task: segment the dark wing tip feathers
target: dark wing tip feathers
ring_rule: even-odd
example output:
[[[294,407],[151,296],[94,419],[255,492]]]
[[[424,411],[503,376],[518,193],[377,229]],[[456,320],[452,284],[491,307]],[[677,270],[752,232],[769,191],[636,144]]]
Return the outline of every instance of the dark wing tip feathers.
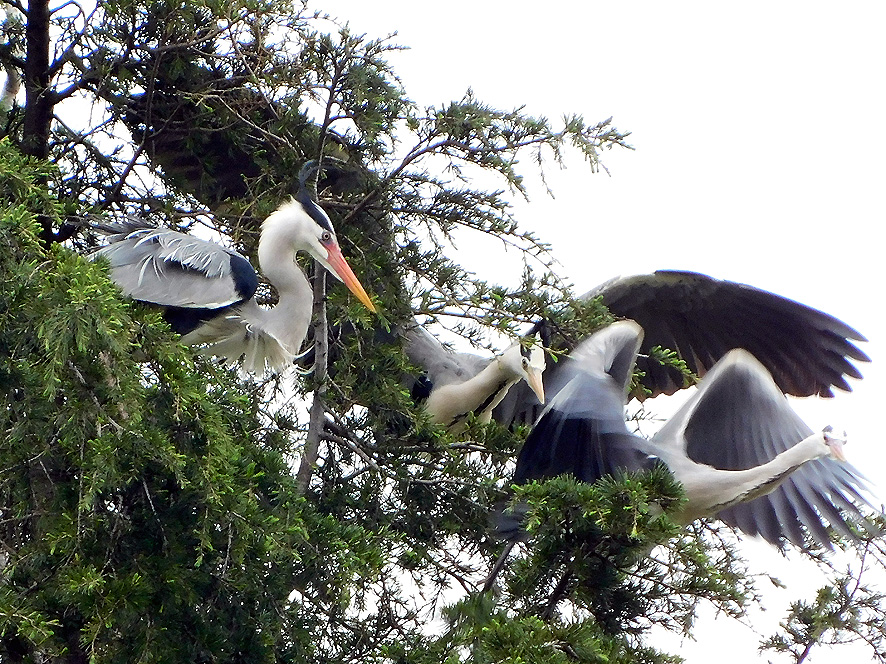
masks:
[[[695,272],[661,270],[651,274],[612,280],[588,294],[601,296],[614,315],[637,320],[647,332],[642,352],[655,345],[677,350],[693,371],[704,374],[726,350],[742,346],[764,362],[783,391],[798,396],[833,396],[832,387],[847,391],[852,389],[843,376],[859,379],[862,373],[849,361],[866,362],[870,358],[851,341],[867,341],[858,331],[833,316],[790,299],[741,283],[720,280]],[[649,367],[644,383],[654,394],[674,394],[681,386],[675,369]]]

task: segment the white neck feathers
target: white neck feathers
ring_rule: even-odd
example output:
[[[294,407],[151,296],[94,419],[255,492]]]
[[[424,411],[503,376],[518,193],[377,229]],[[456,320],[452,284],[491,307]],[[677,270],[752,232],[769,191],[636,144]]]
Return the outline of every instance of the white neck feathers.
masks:
[[[736,471],[722,470],[687,460],[682,464],[668,464],[677,480],[683,484],[687,499],[687,503],[681,516],[681,521],[688,522],[701,517],[710,516],[727,507],[759,497],[773,491],[792,472],[807,462],[828,455],[828,449],[822,433],[818,432],[808,437],[764,464],[750,469]]]
[[[427,411],[435,422],[449,426],[458,418],[473,412],[481,415],[478,411],[483,410],[481,420],[488,421],[492,410],[504,397],[508,390],[518,379],[507,368],[500,358],[496,357],[479,373],[467,381],[446,385],[432,391],[425,405]]]

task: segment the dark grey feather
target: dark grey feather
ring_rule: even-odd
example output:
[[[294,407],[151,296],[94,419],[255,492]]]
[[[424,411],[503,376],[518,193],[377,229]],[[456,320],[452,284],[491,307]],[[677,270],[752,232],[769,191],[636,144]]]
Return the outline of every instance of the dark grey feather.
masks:
[[[726,354],[701,381],[696,392],[649,441],[628,431],[624,418],[626,388],[643,332],[633,321],[622,321],[595,333],[564,360],[549,389],[555,393],[531,432],[518,457],[514,480],[518,483],[567,473],[590,483],[605,475],[645,468],[656,458],[670,467],[679,481],[704,480],[714,493],[713,500],[706,494],[702,505],[727,505],[734,499],[724,495],[720,503],[714,470],[731,471],[759,468],[813,433],[794,411],[765,368],[746,351],[736,349]],[[782,482],[770,493],[716,512],[716,516],[739,529],[778,545],[787,540],[802,547],[807,536],[826,548],[831,546],[826,523],[846,537],[855,537],[848,524],[851,520],[870,529],[858,506],[870,505],[864,496],[868,490],[863,476],[850,465],[822,457],[799,466],[787,475],[761,476],[759,488]]]
[[[867,362],[870,358],[853,343],[866,340],[858,331],[832,316],[784,297],[740,283],[720,280],[698,273],[671,271],[658,271],[652,274],[612,279],[583,295],[583,299],[600,297],[614,316],[637,321],[645,331],[636,366],[642,372],[641,383],[648,392],[638,391],[632,395],[640,400],[661,394],[672,394],[685,387],[683,377],[678,371],[646,357],[655,345],[677,351],[692,371],[701,377],[732,348],[745,348],[765,366],[782,392],[796,396],[833,396],[832,388],[850,390],[846,377],[859,379],[862,375],[853,362]],[[502,424],[532,424],[542,410],[531,391],[524,384],[517,384],[495,410],[494,418]],[[553,394],[550,386],[562,364],[549,361],[544,375],[546,394]]]

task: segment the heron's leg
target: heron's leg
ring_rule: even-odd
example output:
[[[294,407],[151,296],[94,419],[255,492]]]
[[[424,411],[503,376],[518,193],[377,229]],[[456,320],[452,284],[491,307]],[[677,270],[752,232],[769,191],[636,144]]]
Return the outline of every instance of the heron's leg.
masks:
[[[482,592],[487,592],[491,590],[498,575],[504,566],[508,556],[516,543],[515,541],[509,541],[499,556],[489,574],[482,589]]]

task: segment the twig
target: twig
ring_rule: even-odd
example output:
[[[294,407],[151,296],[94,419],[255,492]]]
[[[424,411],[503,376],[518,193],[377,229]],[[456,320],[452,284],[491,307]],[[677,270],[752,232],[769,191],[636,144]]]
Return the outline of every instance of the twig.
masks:
[[[570,561],[563,575],[555,588],[549,597],[547,605],[541,615],[542,620],[549,622],[553,617],[557,605],[566,595],[570,584],[572,580],[572,566]]]
[[[325,268],[319,263],[315,263],[313,304],[315,321],[314,330],[314,347],[315,351],[314,370],[315,385],[304,452],[296,477],[296,490],[299,495],[304,495],[308,488],[315,465],[319,456],[319,449],[326,422],[326,412],[324,398],[327,388],[328,352],[328,324],[325,307]]]
[[[342,445],[346,447],[356,454],[370,467],[375,471],[379,471],[379,467],[375,461],[361,449],[347,436],[339,435],[335,433],[327,432],[322,434],[322,439]]]

